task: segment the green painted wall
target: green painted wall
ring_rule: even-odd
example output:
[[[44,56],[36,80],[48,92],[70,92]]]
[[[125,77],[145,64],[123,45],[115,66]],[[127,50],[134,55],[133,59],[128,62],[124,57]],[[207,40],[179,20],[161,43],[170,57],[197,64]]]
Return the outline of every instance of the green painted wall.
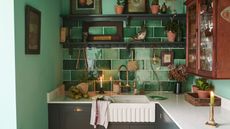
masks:
[[[15,0],[15,44],[16,66],[16,84],[17,118],[17,125],[18,129],[48,129],[48,113],[46,93],[54,89],[58,84],[62,82],[62,52],[62,47],[59,43],[59,34],[60,18],[59,16],[61,8],[61,0]],[[25,51],[25,24],[24,6],[28,4],[40,10],[41,12],[41,48],[40,55],[26,55],[24,51]]]
[[[230,99],[230,80],[213,80],[211,81],[212,83],[215,87],[215,93],[223,97]]]

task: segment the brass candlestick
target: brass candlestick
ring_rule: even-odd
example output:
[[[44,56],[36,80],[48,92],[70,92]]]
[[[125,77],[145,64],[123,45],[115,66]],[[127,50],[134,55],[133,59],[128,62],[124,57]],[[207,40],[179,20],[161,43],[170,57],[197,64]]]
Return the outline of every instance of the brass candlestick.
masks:
[[[214,127],[217,127],[219,125],[215,122],[214,117],[214,104],[210,104],[210,108],[209,117],[209,121],[204,124],[209,125]]]

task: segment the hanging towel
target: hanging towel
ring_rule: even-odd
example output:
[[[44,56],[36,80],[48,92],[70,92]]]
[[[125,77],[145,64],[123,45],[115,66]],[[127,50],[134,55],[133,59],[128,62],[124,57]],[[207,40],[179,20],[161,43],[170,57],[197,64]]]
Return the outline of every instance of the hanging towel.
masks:
[[[92,105],[91,111],[91,115],[90,124],[94,126],[95,129],[96,127],[96,125],[101,125],[103,126],[107,129],[109,121],[109,108],[108,110],[110,102],[111,101],[97,100],[93,100]]]

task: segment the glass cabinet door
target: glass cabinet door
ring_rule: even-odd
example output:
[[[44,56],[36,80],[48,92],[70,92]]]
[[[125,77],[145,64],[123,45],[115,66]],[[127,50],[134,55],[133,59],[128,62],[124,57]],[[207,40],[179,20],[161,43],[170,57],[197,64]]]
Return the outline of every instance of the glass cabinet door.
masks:
[[[199,21],[198,23],[200,31],[199,32],[200,39],[199,44],[199,65],[198,69],[202,71],[206,71],[211,72],[213,67],[212,68],[213,60],[213,7],[212,0],[200,0],[200,4]]]
[[[197,18],[196,13],[197,15],[196,10],[196,5],[195,1],[192,5],[188,6],[187,10],[188,16],[188,29],[187,27],[188,31],[187,40],[188,44],[187,44],[188,49],[187,52],[188,50],[187,65],[189,66],[187,66],[191,71],[192,69],[194,73],[196,69],[197,61],[196,57],[197,59],[197,43],[196,32],[197,34],[196,29],[196,24]]]

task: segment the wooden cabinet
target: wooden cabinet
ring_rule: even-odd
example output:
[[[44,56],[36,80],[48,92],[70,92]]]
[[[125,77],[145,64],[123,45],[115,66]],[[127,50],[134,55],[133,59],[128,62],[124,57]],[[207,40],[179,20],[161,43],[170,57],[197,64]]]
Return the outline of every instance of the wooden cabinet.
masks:
[[[230,38],[229,34],[230,30],[230,20],[229,18],[230,12],[224,12],[225,9],[230,6],[230,0],[186,0],[187,10],[187,14],[186,18],[187,22],[186,28],[187,26],[186,61],[186,66],[189,73],[213,79],[230,79],[230,58],[229,54],[230,48]],[[229,20],[225,20],[225,16]]]
[[[156,104],[156,129],[179,129],[179,128],[176,124],[168,115],[162,108],[159,104]]]

